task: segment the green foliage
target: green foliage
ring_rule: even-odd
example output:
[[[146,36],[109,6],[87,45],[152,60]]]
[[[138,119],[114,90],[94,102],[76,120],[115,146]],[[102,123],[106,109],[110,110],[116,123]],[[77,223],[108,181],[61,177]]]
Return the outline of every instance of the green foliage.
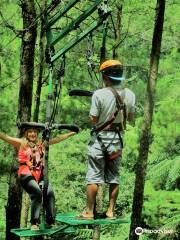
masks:
[[[143,216],[145,227],[148,229],[160,229],[173,230],[173,234],[170,236],[172,240],[173,238],[177,236],[177,230],[179,222],[180,215],[179,206],[180,202],[179,193],[176,189],[176,191],[169,191],[157,190],[159,191],[154,190],[150,181],[146,181],[145,192],[145,200],[143,212]],[[166,236],[162,237],[160,233],[157,238],[157,239],[165,239]]]
[[[163,189],[172,190],[178,187],[180,179],[179,180],[180,172],[180,166],[179,161],[180,163],[180,157],[178,156],[172,159],[166,159],[157,164],[153,165],[153,167],[149,167],[148,178],[151,179],[151,180],[153,184],[156,189]]]
[[[110,229],[108,230],[110,231],[106,231],[104,235],[103,231],[102,229],[102,233],[101,240],[126,240],[128,239],[129,231],[129,226],[130,228],[129,224],[121,224],[123,225],[114,226],[116,225],[111,225]]]
[[[124,137],[124,145],[122,161],[122,166],[126,167],[127,170],[128,168],[128,171],[134,171],[134,165],[135,165],[138,154],[138,142],[139,138],[138,127],[138,123],[136,127],[134,127],[134,128],[129,125],[127,127],[126,133]]]
[[[179,19],[180,7],[174,0],[168,0],[166,4],[166,12],[164,26],[160,64],[156,92],[155,112],[152,125],[153,141],[149,153],[147,180],[145,191],[145,201],[143,213],[145,224],[147,228],[155,229],[159,228],[174,229],[174,234],[170,236],[162,235],[153,235],[143,234],[140,238],[141,240],[162,239],[178,239],[177,234],[178,222],[180,218],[178,210],[179,204],[179,173],[180,129],[179,125],[180,117],[179,109],[180,105],[179,84],[180,73],[179,68]],[[93,33],[94,53],[92,57],[95,65],[95,70],[98,80],[92,71],[92,79],[89,73],[86,56],[88,45],[87,38],[66,54],[66,65],[61,96],[55,121],[59,123],[76,123],[84,130],[79,134],[59,144],[50,147],[49,170],[49,177],[56,194],[56,200],[57,212],[66,212],[70,211],[81,212],[86,202],[86,185],[85,181],[86,167],[86,149],[89,137],[89,130],[87,130],[90,126],[88,118],[91,98],[83,97],[68,97],[69,89],[77,88],[89,90],[95,90],[103,84],[99,81],[98,69],[100,57],[100,49],[102,41],[102,27]],[[149,73],[149,60],[154,21],[156,1],[143,0],[139,1],[116,1],[109,1],[112,9],[114,22],[116,25],[117,4],[123,4],[121,24],[121,37],[117,52],[119,58],[124,63],[126,80],[124,84],[135,92],[137,101],[136,108],[136,124],[134,128],[128,125],[124,141],[125,145],[123,152],[120,181],[120,193],[117,201],[116,210],[119,215],[130,216],[134,184],[134,168],[138,155],[139,138],[141,130],[146,85]],[[21,39],[15,36],[12,30],[6,27],[1,17],[0,70],[0,130],[12,136],[16,136],[16,120],[18,100],[19,62]],[[6,20],[17,29],[21,29],[22,23],[20,8],[16,2],[3,0],[0,4],[2,13]],[[124,240],[128,238],[129,230],[129,224],[117,226],[102,226],[101,240]],[[8,171],[10,166],[13,153],[13,148],[0,141],[0,173]],[[81,14],[81,10],[88,6],[91,1],[80,1],[77,9],[73,9],[56,27],[65,27],[72,19]],[[110,20],[108,31],[107,44],[107,58],[112,58],[112,48],[115,44],[113,25]],[[48,84],[44,82],[42,90],[39,121],[45,122],[45,112]],[[73,235],[73,239],[92,239],[92,229],[82,230],[75,235]],[[75,36],[75,30],[62,42],[57,44],[56,50],[64,48],[64,43],[68,43]],[[92,22],[94,18],[90,18],[78,30],[78,34]],[[105,188],[104,210],[106,210],[108,202],[108,192]],[[0,220],[0,231],[5,231],[5,219]],[[6,205],[6,196],[0,199],[1,206]],[[58,5],[57,11],[61,10],[66,1]],[[38,40],[35,65],[38,65]],[[48,77],[47,69],[45,69],[43,81]],[[39,14],[38,2],[42,5],[41,1],[36,1],[37,14]],[[8,190],[3,187],[0,192],[0,196]],[[59,69],[60,61],[55,64],[54,69]],[[35,67],[35,80],[37,79],[38,67]],[[66,236],[65,238],[71,240],[72,236]],[[5,215],[1,208],[1,216]],[[34,83],[34,93],[36,85]]]
[[[74,212],[82,211],[83,205],[85,206],[85,185],[84,180],[85,182],[86,164],[86,151],[89,131],[82,131],[80,134],[73,136],[73,138],[67,140],[57,145],[52,146],[50,150],[50,157],[49,161],[50,173],[50,178],[53,185],[56,193],[57,204],[57,211],[64,212],[69,212],[76,211]]]
[[[0,197],[0,204],[1,208],[0,209],[0,217],[1,215],[0,222],[0,239],[5,239],[5,222],[6,220],[5,209],[6,211],[5,207],[5,203],[7,199],[8,184],[7,183],[7,175],[1,173],[0,175],[1,189],[0,194],[1,192]]]

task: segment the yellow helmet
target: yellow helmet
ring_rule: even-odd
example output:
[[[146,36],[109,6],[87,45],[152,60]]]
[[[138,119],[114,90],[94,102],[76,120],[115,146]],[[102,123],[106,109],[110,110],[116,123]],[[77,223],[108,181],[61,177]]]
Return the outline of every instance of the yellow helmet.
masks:
[[[99,71],[103,74],[107,76],[110,80],[113,80],[120,81],[124,79],[122,76],[123,72],[123,66],[121,62],[117,60],[108,60],[104,62],[100,65]]]
[[[122,69],[122,63],[120,61],[116,60],[108,60],[104,62],[100,65],[100,69],[99,70],[100,72],[103,71],[108,68],[115,66],[120,66]]]

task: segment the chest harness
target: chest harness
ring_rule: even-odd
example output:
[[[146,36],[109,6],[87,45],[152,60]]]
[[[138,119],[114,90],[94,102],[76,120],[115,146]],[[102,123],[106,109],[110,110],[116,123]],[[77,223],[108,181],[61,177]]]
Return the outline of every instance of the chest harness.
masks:
[[[110,87],[108,89],[112,92],[116,100],[116,111],[115,111],[110,119],[99,127],[97,128],[92,129],[91,134],[95,133],[98,141],[101,147],[103,153],[105,157],[105,159],[109,160],[113,160],[117,158],[117,157],[121,155],[121,151],[113,152],[110,156],[107,150],[108,148],[108,147],[113,143],[114,137],[108,145],[109,146],[105,146],[102,139],[99,135],[98,133],[101,131],[113,131],[115,132],[114,138],[115,136],[117,132],[118,134],[122,149],[123,147],[123,141],[120,132],[126,129],[126,124],[127,116],[126,105],[123,100],[123,99],[117,92],[114,88]],[[123,117],[123,121],[119,123],[113,123],[115,119],[119,112],[121,112]]]
[[[43,174],[43,160],[44,154],[43,147],[42,143],[35,144],[30,142],[29,141],[25,147],[24,154],[25,152],[25,157],[24,161],[20,162],[20,166],[24,166],[22,165],[28,166],[29,169],[32,175],[35,179],[38,183],[39,182],[42,180]]]

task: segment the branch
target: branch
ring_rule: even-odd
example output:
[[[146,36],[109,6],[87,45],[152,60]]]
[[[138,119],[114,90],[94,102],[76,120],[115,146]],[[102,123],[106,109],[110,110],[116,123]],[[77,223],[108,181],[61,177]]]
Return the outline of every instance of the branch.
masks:
[[[8,23],[8,22],[4,17],[1,11],[0,10],[0,15],[2,19],[2,25],[3,23],[5,27],[8,28],[16,34],[16,36],[21,37],[22,37],[23,30],[22,32],[22,30],[18,30],[12,25]]]
[[[61,2],[61,0],[52,0],[51,4],[48,6],[48,12],[50,12],[54,10]]]

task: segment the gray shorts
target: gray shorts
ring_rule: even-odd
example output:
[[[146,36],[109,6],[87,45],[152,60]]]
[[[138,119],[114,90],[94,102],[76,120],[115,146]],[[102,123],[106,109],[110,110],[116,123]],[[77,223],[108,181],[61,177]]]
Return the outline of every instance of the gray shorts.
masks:
[[[88,145],[88,172],[87,170],[86,178],[87,184],[95,184],[93,183],[99,184],[104,183],[115,184],[119,184],[119,170],[120,166],[121,156],[120,156],[114,160],[105,160],[104,157],[101,147],[98,141],[96,140],[95,142]],[[116,148],[116,150],[120,150],[121,148],[120,143],[113,143],[112,142],[111,147]]]

